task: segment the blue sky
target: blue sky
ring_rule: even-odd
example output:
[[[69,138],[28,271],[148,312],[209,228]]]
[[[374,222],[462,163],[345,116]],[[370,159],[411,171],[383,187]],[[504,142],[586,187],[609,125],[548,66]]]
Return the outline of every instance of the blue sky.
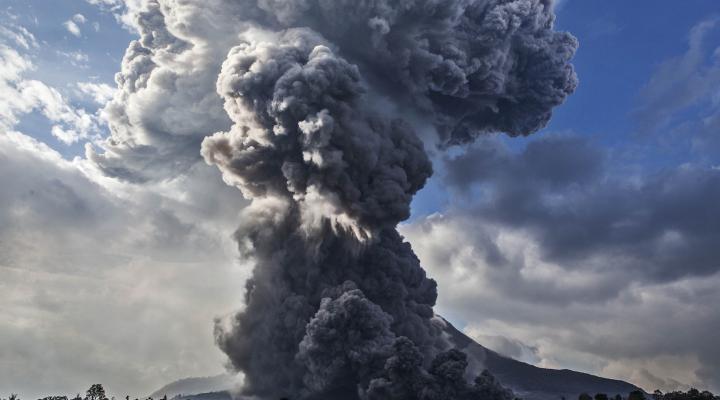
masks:
[[[539,366],[574,369],[630,381],[648,390],[684,388],[691,385],[720,390],[720,355],[711,334],[720,329],[718,264],[720,155],[720,4],[715,0],[672,1],[566,0],[556,6],[556,28],[576,35],[581,44],[572,62],[581,84],[555,113],[547,128],[524,139],[495,135],[433,157],[435,174],[412,202],[412,216],[400,228],[441,290],[436,310],[486,346]],[[212,14],[216,8],[188,7],[148,29],[157,36],[148,47],[215,36],[217,48],[196,46],[198,60],[160,49],[150,57],[161,77],[142,90],[116,89],[115,74],[121,70],[129,81],[141,67],[121,61],[130,43],[140,37],[134,17],[149,0],[0,0],[0,56],[33,67],[16,69],[7,61],[0,69],[0,165],[0,267],[9,277],[0,287],[0,340],[14,350],[0,364],[0,390],[14,384],[26,398],[59,392],[75,393],[96,380],[141,396],[172,380],[221,373],[224,356],[214,345],[212,319],[229,315],[242,304],[242,284],[252,267],[238,258],[232,234],[246,201],[200,158],[199,138],[230,127],[214,84],[220,64],[237,38],[229,15]],[[218,26],[193,30],[203,11],[211,14]],[[113,139],[139,142],[138,149],[107,144],[114,125]],[[64,369],[61,375],[40,371],[43,365]],[[93,353],[81,362],[74,362],[77,351]],[[118,315],[97,327],[92,321]],[[130,327],[142,325],[143,336]]]

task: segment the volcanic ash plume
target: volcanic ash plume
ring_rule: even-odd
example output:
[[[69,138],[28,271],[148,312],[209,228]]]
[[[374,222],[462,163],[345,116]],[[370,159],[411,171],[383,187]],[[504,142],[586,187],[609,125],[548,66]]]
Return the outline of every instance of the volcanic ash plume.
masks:
[[[484,375],[472,384],[465,380],[466,355],[448,348],[432,309],[437,298],[436,283],[426,276],[411,248],[396,231],[396,225],[409,217],[410,201],[433,172],[422,143],[409,124],[374,105],[372,99],[388,98],[399,108],[429,115],[444,144],[463,143],[482,133],[502,131],[514,135],[531,133],[544,125],[552,110],[575,88],[576,80],[569,62],[577,43],[570,35],[552,31],[553,16],[548,2],[533,0],[500,1],[446,0],[351,1],[337,0],[243,0],[249,28],[224,61],[216,86],[233,125],[229,132],[219,132],[204,140],[201,151],[206,161],[219,167],[227,184],[237,186],[250,201],[236,235],[242,254],[256,262],[253,275],[246,285],[245,308],[234,317],[231,328],[216,327],[217,341],[234,366],[246,375],[246,393],[264,398],[353,399],[487,399]]]

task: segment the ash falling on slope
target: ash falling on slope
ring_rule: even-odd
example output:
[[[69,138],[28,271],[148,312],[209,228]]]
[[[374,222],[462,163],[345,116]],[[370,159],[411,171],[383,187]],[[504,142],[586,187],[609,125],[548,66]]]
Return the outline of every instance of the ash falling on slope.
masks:
[[[230,130],[207,137],[202,143],[203,158],[220,169],[226,183],[236,186],[251,201],[235,234],[242,254],[255,262],[253,275],[246,285],[245,308],[234,316],[231,326],[216,325],[217,342],[234,367],[245,374],[245,393],[263,398],[354,399],[462,399],[483,398],[478,385],[465,378],[467,362],[463,353],[449,349],[433,311],[437,295],[436,283],[426,276],[409,244],[396,231],[397,224],[409,217],[410,202],[433,172],[420,137],[402,115],[422,115],[438,134],[439,148],[470,142],[479,135],[496,132],[525,136],[545,126],[555,108],[574,90],[577,81],[569,62],[578,44],[570,34],[554,31],[552,7],[549,0],[241,0],[239,23],[247,27],[224,61],[216,86],[232,124]]]

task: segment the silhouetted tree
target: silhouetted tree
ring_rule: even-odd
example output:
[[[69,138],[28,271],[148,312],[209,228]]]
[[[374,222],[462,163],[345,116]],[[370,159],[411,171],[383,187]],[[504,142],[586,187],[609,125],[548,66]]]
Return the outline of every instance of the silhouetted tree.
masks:
[[[663,395],[661,400],[720,400],[720,397],[715,395],[710,392],[706,391],[701,392],[698,390],[693,388],[685,392],[678,391],[672,392],[668,392]]]
[[[108,400],[106,396],[105,391],[102,385],[100,384],[93,384],[88,390],[86,394],[86,396],[84,400]]]
[[[578,400],[593,400],[591,396],[587,393],[581,393],[578,398]]]

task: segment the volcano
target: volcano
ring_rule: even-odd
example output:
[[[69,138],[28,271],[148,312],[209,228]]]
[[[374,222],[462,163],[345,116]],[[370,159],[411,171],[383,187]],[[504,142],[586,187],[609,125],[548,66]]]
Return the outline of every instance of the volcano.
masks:
[[[458,349],[466,353],[471,364],[481,369],[486,368],[505,386],[512,389],[517,397],[526,400],[558,400],[564,398],[570,400],[577,399],[581,393],[604,393],[612,396],[619,394],[625,397],[632,391],[643,390],[625,381],[605,378],[567,369],[553,369],[537,367],[502,355],[481,345],[445,321],[446,325],[445,331],[451,343]],[[153,393],[152,398],[159,398],[166,394],[169,398],[177,397],[178,400],[231,400],[230,391],[232,379],[224,375],[215,377],[183,379],[169,384]]]
[[[602,393],[613,395],[619,394],[626,398],[631,391],[642,390],[635,385],[619,380],[609,379],[567,369],[553,369],[537,367],[502,355],[479,344],[448,323],[446,331],[456,348],[466,353],[469,360],[473,361],[487,369],[505,386],[512,389],[517,397],[527,400],[538,400],[577,399],[582,392],[591,394]]]

